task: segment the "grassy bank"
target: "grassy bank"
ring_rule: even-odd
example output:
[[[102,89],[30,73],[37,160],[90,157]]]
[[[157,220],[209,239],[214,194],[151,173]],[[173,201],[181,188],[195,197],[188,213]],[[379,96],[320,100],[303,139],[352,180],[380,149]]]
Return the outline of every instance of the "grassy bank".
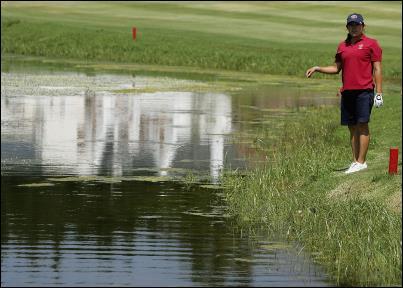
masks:
[[[370,126],[372,137],[368,158],[369,170],[346,176],[338,169],[349,165],[351,160],[347,129],[339,126],[339,112],[337,108],[307,109],[283,124],[283,136],[274,140],[270,128],[264,126],[255,132],[255,141],[267,158],[267,165],[252,171],[245,176],[229,173],[223,178],[228,206],[240,225],[249,228],[273,229],[285,237],[298,240],[315,259],[326,267],[333,280],[342,285],[401,285],[401,172],[396,176],[388,176],[387,171],[389,146],[401,146],[401,2],[326,2],[219,3],[105,3],[8,3],[2,4],[1,47],[2,56],[8,54],[45,57],[95,67],[97,63],[111,62],[117,65],[105,64],[104,69],[152,70],[154,66],[160,71],[180,71],[211,73],[210,80],[221,74],[222,79],[237,82],[241,79],[262,84],[266,81],[287,85],[312,86],[314,82],[321,90],[321,83],[328,83],[323,92],[331,86],[333,93],[341,83],[329,80],[339,77],[315,73],[314,79],[303,79],[308,66],[332,64],[338,42],[345,38],[345,17],[353,11],[363,13],[367,23],[367,35],[378,39],[383,49],[383,67],[385,82],[385,107],[374,109]],[[131,26],[137,26],[139,35],[135,42],[131,37]]]
[[[232,213],[236,215],[241,226],[248,230],[258,228],[273,230],[285,237],[298,240],[314,259],[325,266],[329,274],[338,285],[376,286],[401,284],[402,279],[401,252],[401,159],[399,163],[399,175],[393,176],[387,175],[389,146],[398,146],[401,152],[401,102],[400,87],[396,86],[387,88],[387,106],[374,110],[370,126],[372,139],[367,160],[369,166],[368,170],[356,174],[346,175],[339,169],[349,165],[351,158],[347,129],[339,125],[339,111],[335,108],[311,108],[284,123],[283,136],[274,142],[270,135],[270,129],[257,131],[256,142],[260,144],[261,152],[267,156],[267,164],[251,171],[245,177],[235,174],[228,173],[223,180],[226,187],[226,199]]]
[[[227,3],[213,2],[208,5],[200,3],[115,3],[99,2],[61,3],[53,4],[37,2],[25,3],[14,3],[10,1],[2,5],[1,45],[2,53],[95,61],[111,61],[119,63],[178,66],[253,72],[280,75],[296,75],[302,77],[309,66],[333,64],[337,44],[345,38],[345,18],[353,10],[358,10],[368,19],[367,35],[378,39],[384,50],[384,75],[386,79],[401,79],[401,2],[365,3],[329,3],[325,4],[311,3],[274,2],[264,3]],[[132,41],[131,29],[135,25],[138,30],[138,40]],[[322,78],[333,77],[321,74],[316,77]]]

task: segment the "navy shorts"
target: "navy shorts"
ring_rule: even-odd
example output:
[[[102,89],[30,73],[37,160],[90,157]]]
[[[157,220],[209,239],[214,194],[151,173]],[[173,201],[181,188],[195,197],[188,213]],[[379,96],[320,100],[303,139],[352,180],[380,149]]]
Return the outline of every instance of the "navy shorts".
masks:
[[[370,120],[370,116],[373,104],[374,104],[374,90],[346,90],[341,93],[342,94],[341,101],[341,125],[355,125],[358,123],[368,123]]]

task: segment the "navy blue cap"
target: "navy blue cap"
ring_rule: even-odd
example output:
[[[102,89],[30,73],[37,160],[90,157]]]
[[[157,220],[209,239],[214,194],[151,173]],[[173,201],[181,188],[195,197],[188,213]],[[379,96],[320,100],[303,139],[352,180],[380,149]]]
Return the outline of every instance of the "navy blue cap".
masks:
[[[360,14],[354,13],[350,15],[347,18],[347,24],[348,24],[352,22],[354,22],[358,24],[363,24],[364,22],[363,16]]]

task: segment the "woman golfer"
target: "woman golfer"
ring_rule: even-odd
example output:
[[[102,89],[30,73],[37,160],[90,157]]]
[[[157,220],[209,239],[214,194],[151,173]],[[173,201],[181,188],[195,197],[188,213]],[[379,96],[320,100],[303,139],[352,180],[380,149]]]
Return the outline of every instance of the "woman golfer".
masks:
[[[344,172],[348,174],[359,171],[367,168],[366,159],[370,137],[368,124],[370,117],[372,106],[379,107],[383,105],[382,90],[382,73],[381,68],[382,50],[376,40],[365,36],[363,32],[365,26],[363,17],[355,12],[347,17],[347,24],[348,34],[347,38],[338,45],[337,52],[335,56],[335,64],[332,66],[322,67],[316,66],[305,71],[308,78],[315,72],[319,72],[329,74],[338,74],[342,69],[342,81],[343,85],[341,89],[341,125],[348,125],[350,136],[353,157],[353,161],[349,168]],[[374,87],[376,90],[376,94],[374,98]],[[373,77],[375,81],[374,85]]]

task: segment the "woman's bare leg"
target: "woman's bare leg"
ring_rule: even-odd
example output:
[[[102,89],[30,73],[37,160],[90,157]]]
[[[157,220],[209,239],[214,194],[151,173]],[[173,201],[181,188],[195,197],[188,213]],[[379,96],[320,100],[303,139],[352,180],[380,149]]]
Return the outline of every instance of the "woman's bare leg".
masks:
[[[358,137],[357,136],[358,140],[359,149],[358,153],[357,162],[361,163],[365,162],[368,149],[370,140],[370,137],[368,123],[360,123],[356,126]]]
[[[352,151],[352,156],[353,162],[355,162],[357,161],[359,157],[360,147],[360,137],[359,137],[357,125],[350,125],[348,126],[350,133],[350,139]]]

